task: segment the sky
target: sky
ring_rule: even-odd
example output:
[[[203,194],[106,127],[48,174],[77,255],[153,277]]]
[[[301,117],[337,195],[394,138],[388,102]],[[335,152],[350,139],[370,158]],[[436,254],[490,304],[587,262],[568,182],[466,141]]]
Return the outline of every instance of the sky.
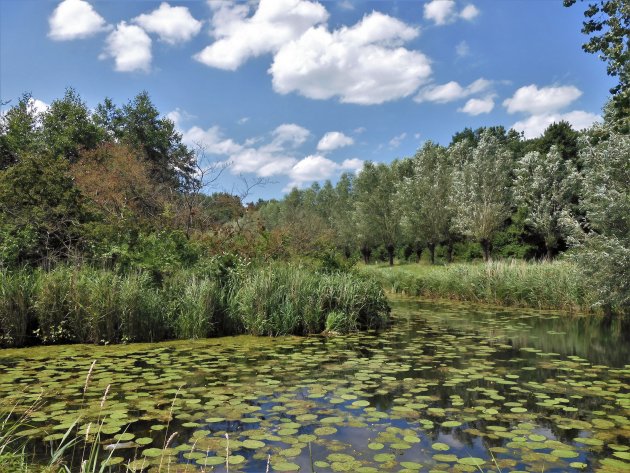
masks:
[[[122,105],[145,89],[160,112],[174,121],[186,144],[203,147],[206,162],[229,164],[217,184],[217,190],[240,192],[244,183],[264,179],[265,185],[254,189],[247,199],[279,198],[295,186],[303,188],[330,178],[334,182],[342,172],[358,172],[365,161],[386,162],[413,155],[427,139],[447,146],[453,134],[467,127],[502,125],[523,132],[527,138],[538,136],[554,121],[567,120],[577,129],[589,127],[600,115],[614,81],[606,75],[605,63],[581,50],[583,5],[565,8],[560,0],[317,1],[313,0],[204,1],[42,0],[0,0],[0,99],[14,103],[28,91],[42,110],[72,86],[91,109],[108,97]]]

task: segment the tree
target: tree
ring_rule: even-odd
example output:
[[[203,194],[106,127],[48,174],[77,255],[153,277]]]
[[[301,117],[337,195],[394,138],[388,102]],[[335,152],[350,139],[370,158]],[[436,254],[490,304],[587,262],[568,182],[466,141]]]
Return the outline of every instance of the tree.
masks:
[[[66,160],[45,155],[36,155],[26,154],[21,156],[19,162],[0,173],[0,249],[0,259],[6,264],[21,264],[27,262],[39,264],[47,264],[55,260],[68,258],[82,244],[82,225],[87,219],[80,193],[75,186]]]
[[[580,245],[581,251],[578,255],[578,260],[583,270],[598,293],[598,304],[608,312],[615,310],[630,313],[630,136],[609,131],[608,139],[592,144],[585,137],[582,141],[583,146],[580,156],[584,163],[582,208],[585,213],[590,231]]]
[[[356,244],[356,239],[357,231],[354,218],[355,199],[354,190],[354,176],[348,173],[343,173],[337,183],[334,190],[335,196],[331,215],[332,225],[335,235],[337,247],[341,249],[346,257],[350,257],[352,253],[352,249]]]
[[[453,173],[453,194],[454,226],[457,230],[479,242],[482,246],[485,262],[490,259],[492,238],[503,225],[510,214],[510,176],[512,153],[489,131],[483,131],[477,145],[472,147],[465,143],[458,143],[449,150],[456,163],[460,161],[459,168]]]
[[[630,113],[630,4],[627,0],[598,0],[589,4],[584,13],[585,18],[581,32],[589,36],[589,40],[581,46],[585,52],[593,54],[599,53],[601,59],[607,63],[607,71],[608,75],[619,78],[618,84],[611,88],[610,92],[613,96],[613,103],[619,117],[627,121]],[[575,4],[577,0],[564,0],[564,6],[569,7]]]
[[[514,198],[517,205],[525,208],[527,216],[525,222],[544,239],[548,259],[552,258],[560,239],[566,236],[567,231],[565,220],[570,206],[577,190],[578,180],[577,171],[571,160],[564,160],[559,148],[554,146],[546,155],[535,151],[528,153],[519,160],[516,170],[516,177],[514,185]]]
[[[40,115],[30,94],[24,94],[20,99],[17,104],[10,108],[5,115],[0,117],[0,170],[5,168],[18,162],[19,156],[23,154],[36,152],[41,147],[40,130]]]
[[[183,144],[181,134],[176,131],[174,123],[166,118],[160,118],[158,111],[151,101],[147,92],[141,92],[118,112],[107,101],[99,111],[99,120],[106,123],[107,129],[111,129],[117,139],[142,151],[146,160],[151,164],[153,176],[157,182],[166,184],[175,189],[188,185],[190,181],[195,179],[195,154]]]
[[[373,245],[379,243],[384,244],[388,254],[389,264],[393,265],[395,248],[400,236],[400,208],[393,190],[397,185],[395,172],[392,166],[367,162],[355,180],[356,198],[356,218],[357,226],[365,261],[369,264],[369,253]]]
[[[42,137],[45,145],[53,156],[63,157],[72,163],[77,161],[81,150],[88,150],[93,149],[105,138],[105,134],[93,121],[89,110],[74,89],[68,87],[63,98],[52,102],[48,110],[43,114],[42,123]]]
[[[452,219],[452,213],[449,204],[452,187],[452,167],[450,166],[446,149],[429,141],[415,155],[413,159],[413,176],[402,181],[399,191],[404,208],[403,213],[406,227],[417,231],[418,235],[413,240],[425,241],[430,253],[431,263],[435,263],[435,249],[437,245],[448,238]]]

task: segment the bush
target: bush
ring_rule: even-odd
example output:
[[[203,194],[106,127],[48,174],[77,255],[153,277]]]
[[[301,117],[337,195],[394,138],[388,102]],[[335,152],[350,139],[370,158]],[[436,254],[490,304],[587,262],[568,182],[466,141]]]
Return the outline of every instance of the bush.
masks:
[[[24,270],[22,271],[10,272],[6,271],[0,271],[0,346],[23,346],[27,341],[28,332],[34,323],[35,317],[33,305],[33,294],[36,290],[37,279],[33,272]]]

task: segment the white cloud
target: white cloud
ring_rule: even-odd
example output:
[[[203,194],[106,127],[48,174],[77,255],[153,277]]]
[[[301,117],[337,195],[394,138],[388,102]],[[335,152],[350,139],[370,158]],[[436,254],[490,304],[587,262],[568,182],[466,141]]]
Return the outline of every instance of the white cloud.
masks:
[[[96,34],[110,29],[103,17],[98,14],[94,9],[91,4],[83,0],[63,0],[55,9],[49,19],[49,37],[54,40],[60,41],[86,38]]]
[[[195,19],[191,14],[187,7],[180,6],[172,7],[165,2],[160,4],[159,8],[147,14],[141,14],[132,21],[141,26],[145,31],[157,34],[161,40],[170,44],[174,44],[188,41],[198,34],[202,26],[202,22]]]
[[[290,181],[284,189],[285,192],[295,187],[302,187],[309,182],[325,180],[344,170],[349,171],[358,172],[363,166],[364,162],[358,158],[354,158],[345,160],[340,164],[330,159],[320,155],[309,155],[294,164],[292,168],[287,173],[290,179]]]
[[[197,60],[209,66],[234,71],[250,58],[277,51],[283,45],[297,38],[311,27],[324,22],[328,19],[328,13],[320,3],[303,0],[260,0],[257,10],[250,18],[248,5],[226,2],[209,2],[214,11],[212,20],[213,34],[216,40],[195,56]]]
[[[395,148],[399,146],[406,137],[408,133],[404,132],[399,135],[396,136],[389,141],[389,143],[390,147]]]
[[[250,117],[242,117],[236,122],[241,125],[247,123],[250,119]]]
[[[274,91],[283,94],[295,92],[312,99],[327,99],[338,96],[341,102],[359,104],[378,104],[410,95],[422,84],[431,73],[430,62],[421,52],[407,50],[399,45],[418,36],[418,30],[396,19],[378,12],[373,12],[351,27],[344,27],[330,32],[324,27],[311,28],[297,39],[283,46],[276,55],[269,71],[272,76]]]
[[[453,22],[457,18],[456,5],[455,0],[433,0],[424,4],[424,18],[432,21],[437,25],[444,25]]]
[[[318,151],[331,151],[343,147],[348,146],[353,144],[354,142],[353,138],[349,137],[341,132],[334,131],[332,132],[328,132],[322,137],[318,143],[317,148]]]
[[[467,21],[471,21],[479,15],[480,11],[475,5],[471,4],[466,5],[462,10],[458,12],[456,2],[453,0],[433,0],[424,4],[424,18],[431,21],[436,25],[441,26],[455,22],[459,18]]]
[[[470,53],[470,48],[468,44],[464,39],[463,41],[462,41],[456,45],[456,53],[458,57],[465,57],[469,55]]]
[[[533,115],[526,119],[517,122],[511,127],[516,130],[524,132],[525,138],[534,138],[541,135],[548,126],[555,122],[566,121],[570,123],[572,127],[578,130],[584,129],[590,127],[594,122],[601,121],[601,116],[583,111],[572,111],[570,112],[561,114],[555,113]]]
[[[29,103],[30,106],[34,109],[37,114],[42,114],[46,112],[49,108],[51,106],[47,103],[43,101],[38,99],[30,98]]]
[[[367,129],[364,127],[358,127],[353,130],[355,134],[360,134],[364,133]]]
[[[195,126],[182,133],[182,141],[186,144],[193,147],[201,146],[206,153],[217,155],[231,155],[239,152],[243,150],[243,146],[235,142],[231,139],[225,138],[217,125],[204,130],[197,126]]]
[[[494,107],[494,100],[493,96],[489,96],[480,99],[476,98],[469,99],[466,103],[462,108],[458,109],[458,111],[469,114],[474,116],[482,114],[491,112]]]
[[[342,170],[348,170],[357,173],[363,168],[365,162],[362,160],[358,158],[350,158],[352,159],[347,159],[342,162],[341,167]]]
[[[543,87],[539,89],[536,85],[532,84],[518,89],[511,98],[506,99],[503,104],[507,109],[508,113],[525,112],[531,114],[540,115],[555,112],[567,106],[581,96],[582,92],[577,88],[573,86],[557,86]]]
[[[129,72],[139,70],[149,72],[152,58],[151,46],[152,42],[151,39],[141,27],[134,25],[130,25],[123,21],[117,25],[115,30],[107,37],[105,49],[104,53],[100,56],[102,59],[110,57],[114,58],[115,62],[115,70],[123,72]]]
[[[269,146],[276,148],[280,148],[286,145],[288,145],[294,148],[298,147],[306,141],[310,135],[310,131],[296,124],[282,124],[276,128],[273,132],[274,139]]]
[[[440,85],[432,85],[421,89],[414,99],[417,103],[427,102],[446,103],[465,98],[471,95],[484,91],[491,85],[491,81],[480,78],[463,88],[458,82],[453,81]]]
[[[480,12],[479,11],[473,4],[469,4],[460,12],[459,16],[463,19],[469,21],[471,21],[478,16]]]

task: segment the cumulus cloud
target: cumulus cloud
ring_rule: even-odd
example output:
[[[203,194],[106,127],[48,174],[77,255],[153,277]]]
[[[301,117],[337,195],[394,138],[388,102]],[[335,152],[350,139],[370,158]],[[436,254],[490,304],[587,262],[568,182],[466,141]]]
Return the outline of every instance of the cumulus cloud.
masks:
[[[29,105],[34,109],[37,114],[42,114],[49,110],[50,105],[47,103],[41,100],[33,98],[29,98]]]
[[[548,126],[555,122],[566,121],[570,123],[572,127],[578,130],[588,128],[596,122],[601,121],[601,117],[599,115],[583,111],[573,111],[566,113],[553,113],[533,115],[523,120],[516,122],[511,128],[524,133],[525,138],[534,138],[540,136]]]
[[[378,12],[372,12],[355,25],[330,32],[324,27],[311,28],[299,38],[287,44],[279,50],[269,71],[272,76],[274,91],[283,94],[295,92],[312,99],[327,99],[338,96],[341,102],[359,104],[378,104],[410,95],[422,84],[431,73],[430,62],[422,53],[405,49],[400,45],[418,36],[418,30],[396,19]]]
[[[456,4],[454,0],[433,0],[424,4],[424,18],[432,21],[437,25],[442,25],[453,22],[457,18],[456,8]]]
[[[103,59],[112,57],[115,62],[115,70],[123,72],[130,72],[139,70],[149,72],[152,58],[151,46],[152,42],[151,39],[143,29],[136,25],[130,25],[123,21],[118,24],[116,28],[107,38],[104,52],[100,57]]]
[[[164,2],[156,9],[150,13],[146,14],[141,14],[132,21],[142,27],[145,31],[157,34],[162,41],[171,44],[175,44],[188,41],[198,34],[202,26],[202,22],[195,19],[191,14],[188,8],[181,6],[171,7],[168,3]]]
[[[456,2],[453,0],[433,0],[424,4],[424,18],[433,22],[434,24],[439,26],[449,24],[454,22],[459,18],[467,21],[471,21],[479,15],[479,9],[472,4],[466,5],[462,10],[458,12]]]
[[[334,131],[332,132],[328,132],[322,137],[318,143],[317,148],[318,151],[331,151],[343,147],[352,145],[354,142],[353,138],[350,137],[341,132]]]
[[[295,163],[288,173],[290,180],[289,184],[285,187],[284,191],[288,191],[294,187],[302,187],[309,182],[318,181],[329,179],[341,171],[349,171],[358,172],[363,166],[364,162],[357,158],[349,159],[345,160],[340,164],[330,159],[320,155],[310,155]]]
[[[239,152],[243,150],[243,146],[235,142],[231,139],[225,137],[218,126],[211,127],[205,130],[197,126],[195,126],[182,133],[182,141],[186,144],[194,147],[201,146],[206,153],[217,155],[231,155]]]
[[[469,21],[471,21],[478,16],[480,12],[479,11],[473,4],[469,4],[463,8],[459,15],[462,19]]]
[[[489,96],[481,99],[475,98],[469,99],[466,103],[462,108],[458,109],[458,111],[474,116],[482,114],[491,112],[494,107],[494,100],[493,96]]]
[[[250,9],[247,5],[228,2],[209,2],[214,11],[212,21],[212,33],[216,40],[195,56],[197,60],[209,66],[234,71],[250,58],[277,51],[283,45],[299,37],[312,26],[325,22],[328,18],[328,12],[320,3],[303,0],[260,0],[257,11],[249,18]]]
[[[522,112],[539,115],[555,112],[569,105],[582,95],[582,91],[573,86],[552,86],[539,88],[533,84],[518,89],[511,98],[504,100],[503,104],[507,109],[508,113]]]
[[[54,40],[61,41],[85,38],[110,29],[103,17],[98,14],[94,9],[91,4],[83,0],[63,0],[55,9],[49,19],[49,37]]]
[[[491,81],[480,78],[463,88],[457,81],[452,81],[445,84],[428,86],[420,90],[414,99],[417,103],[427,102],[446,103],[462,99],[474,94],[479,93],[485,90],[491,85]]]

